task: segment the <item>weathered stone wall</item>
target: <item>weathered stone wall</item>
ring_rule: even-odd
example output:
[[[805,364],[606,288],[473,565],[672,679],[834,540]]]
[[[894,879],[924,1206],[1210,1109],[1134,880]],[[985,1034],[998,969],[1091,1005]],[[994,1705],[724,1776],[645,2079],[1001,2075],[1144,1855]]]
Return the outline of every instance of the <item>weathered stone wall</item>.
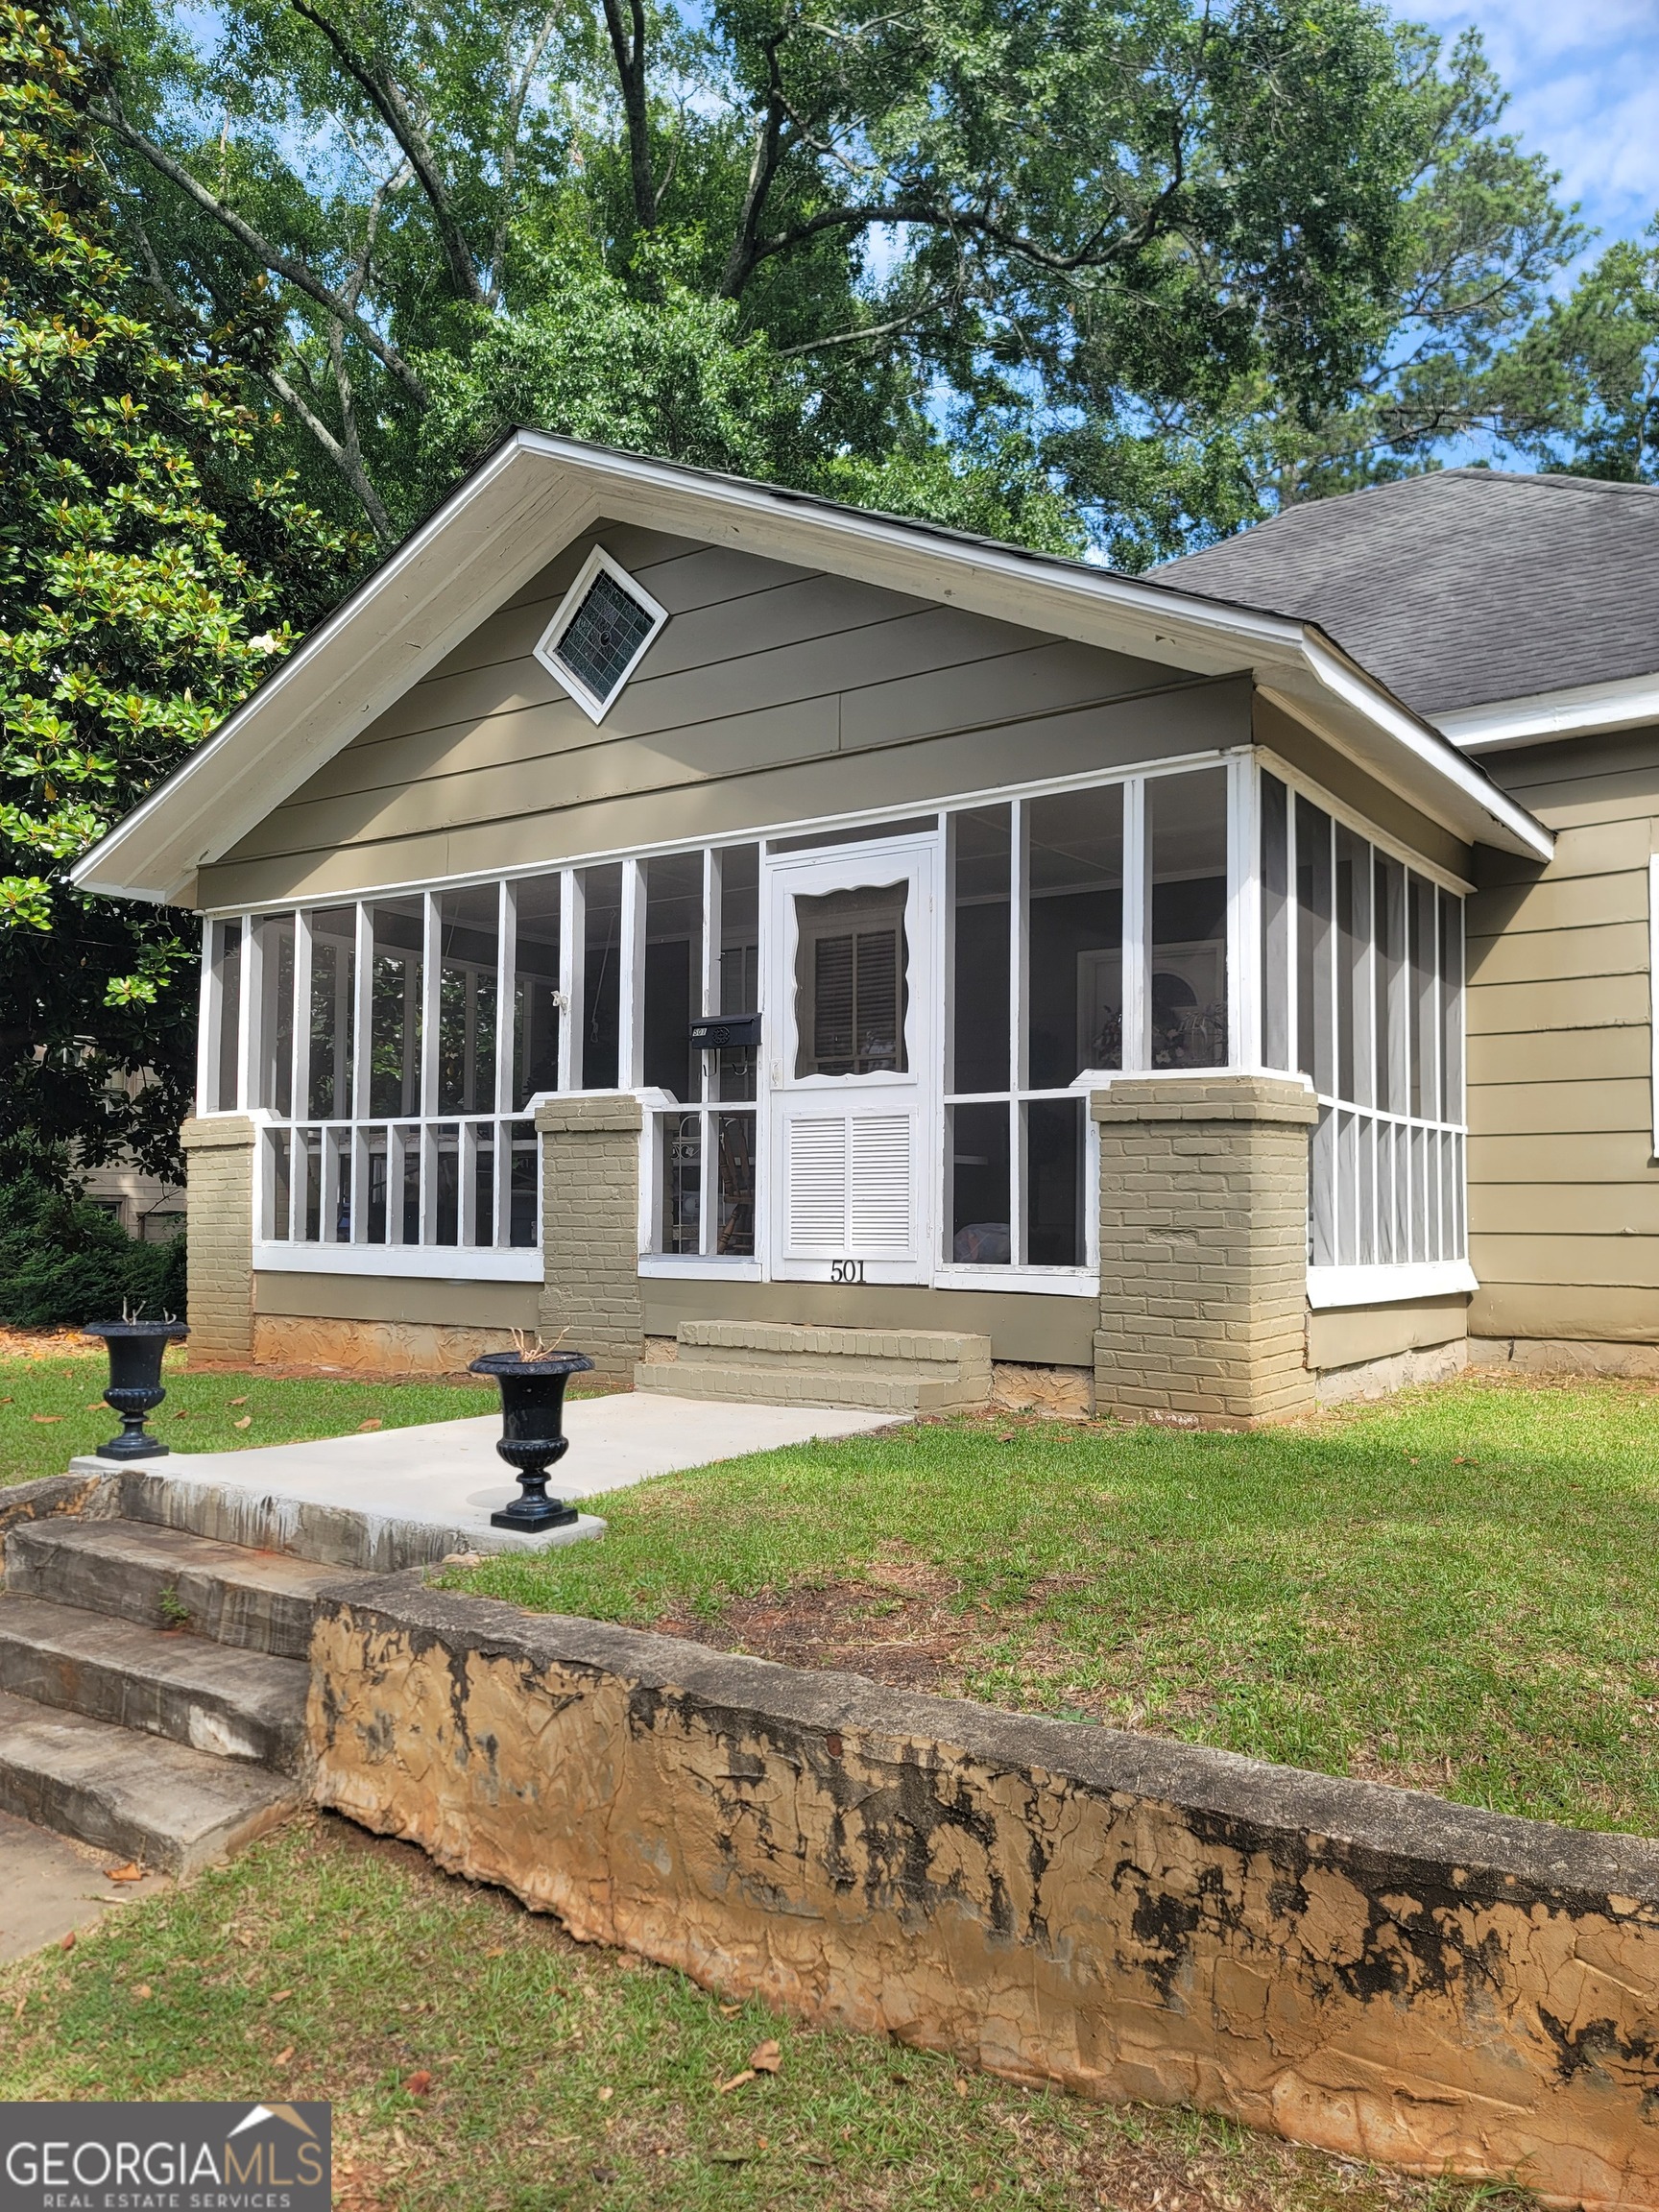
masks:
[[[251,1118],[239,1115],[186,1119],[180,1140],[188,1159],[188,1232],[187,1275],[190,1334],[187,1350],[188,1364],[196,1368],[243,1363],[252,1358],[253,1345],[252,1208],[255,1131]]]
[[[753,1992],[809,2018],[950,2051],[1008,2077],[1116,2099],[1191,2104],[1325,2149],[1434,2174],[1516,2177],[1551,2202],[1630,2212],[1659,2203],[1659,1843],[1552,1828],[1182,1745],[887,1691],[854,1676],[798,1671],[629,1630],[433,1592],[401,1575],[325,1599],[314,1638],[310,1722],[320,1800],[374,1830],[418,1841],[447,1868],[504,1886],[588,1939],[620,1943],[737,1996]]]
[[[629,1094],[573,1097],[549,1100],[537,1109],[536,1123],[542,1146],[544,1286],[539,1313],[541,1335],[587,1353],[600,1373],[630,1379],[642,1354],[644,1328],[638,1271],[639,1143],[642,1117],[638,1102]]]
[[[1311,1410],[1314,1393],[1304,1357],[1309,1131],[1317,1118],[1313,1098],[1305,1085],[1279,1077],[1126,1077],[1090,1099],[1100,1148],[1100,1326],[1095,1337],[1095,1392],[1098,1408],[1190,1422],[1244,1426]]]
[[[512,1350],[517,1339],[512,1330],[426,1323],[332,1319],[254,1313],[252,1353],[259,1366],[293,1367],[367,1376],[424,1376],[464,1373],[471,1360],[489,1352]]]

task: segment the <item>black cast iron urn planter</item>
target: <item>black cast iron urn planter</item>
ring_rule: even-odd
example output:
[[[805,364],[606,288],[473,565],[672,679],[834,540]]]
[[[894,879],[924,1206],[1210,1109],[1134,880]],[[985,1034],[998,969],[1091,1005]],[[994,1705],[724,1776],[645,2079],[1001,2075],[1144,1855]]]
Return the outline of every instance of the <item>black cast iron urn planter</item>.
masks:
[[[84,1325],[83,1334],[106,1339],[111,1378],[103,1397],[123,1422],[122,1433],[95,1449],[98,1456],[122,1461],[167,1455],[170,1448],[148,1433],[144,1424],[147,1417],[167,1395],[160,1382],[163,1356],[168,1342],[186,1338],[189,1329],[178,1320],[94,1321]]]
[[[496,1452],[518,1475],[521,1494],[505,1508],[491,1514],[491,1526],[528,1535],[576,1523],[577,1509],[547,1495],[548,1471],[569,1448],[562,1427],[565,1390],[570,1376],[592,1370],[592,1361],[581,1353],[551,1352],[528,1355],[506,1352],[487,1355],[470,1363],[469,1372],[492,1377],[499,1383],[503,1408],[503,1435]]]

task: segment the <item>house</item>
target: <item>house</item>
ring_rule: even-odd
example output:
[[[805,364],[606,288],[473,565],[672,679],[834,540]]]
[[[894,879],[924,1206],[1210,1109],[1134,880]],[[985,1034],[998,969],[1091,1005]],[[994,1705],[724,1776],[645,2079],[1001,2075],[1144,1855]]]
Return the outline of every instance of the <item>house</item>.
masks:
[[[1554,834],[1547,866],[1479,845],[1466,912],[1469,1256],[1477,1281],[1467,1318],[1474,1356],[1543,1370],[1659,1375],[1659,1081],[1653,998],[1659,908],[1659,488],[1574,477],[1457,469],[1306,506],[1158,572],[1175,589],[1261,602],[1319,624]]]
[[[1462,1363],[1472,1342],[1659,1346],[1659,1304],[1635,1207],[1651,1150],[1646,930],[1651,739],[1604,733],[1658,715],[1637,552],[1654,494],[1453,472],[1294,512],[1241,540],[1142,579],[578,442],[517,432],[75,874],[85,890],[189,904],[206,916],[199,1110],[189,1124],[193,1354],[390,1370],[440,1366],[538,1329],[652,1386],[926,1405],[983,1398],[994,1362],[1026,1393],[1172,1419],[1248,1423]]]

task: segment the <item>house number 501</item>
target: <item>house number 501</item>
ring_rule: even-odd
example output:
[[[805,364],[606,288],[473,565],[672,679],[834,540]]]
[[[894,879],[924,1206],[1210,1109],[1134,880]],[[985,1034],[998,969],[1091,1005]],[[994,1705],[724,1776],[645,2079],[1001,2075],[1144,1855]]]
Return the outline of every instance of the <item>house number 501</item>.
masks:
[[[837,1284],[863,1285],[864,1279],[864,1261],[848,1259],[830,1262],[830,1282]]]

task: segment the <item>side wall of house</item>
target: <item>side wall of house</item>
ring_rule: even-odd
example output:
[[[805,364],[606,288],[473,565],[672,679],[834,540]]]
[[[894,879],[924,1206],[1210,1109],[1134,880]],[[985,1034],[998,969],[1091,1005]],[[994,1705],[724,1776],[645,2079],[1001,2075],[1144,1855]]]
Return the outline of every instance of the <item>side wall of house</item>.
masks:
[[[1482,765],[1557,833],[1556,855],[1543,871],[1491,852],[1480,854],[1480,891],[1469,907],[1470,1211],[1473,1264],[1481,1286],[1470,1313],[1471,1337],[1483,1340],[1483,1356],[1547,1366],[1658,1367],[1659,1327],[1659,1167],[1653,1161],[1647,868],[1659,831],[1659,728],[1485,755]]]

